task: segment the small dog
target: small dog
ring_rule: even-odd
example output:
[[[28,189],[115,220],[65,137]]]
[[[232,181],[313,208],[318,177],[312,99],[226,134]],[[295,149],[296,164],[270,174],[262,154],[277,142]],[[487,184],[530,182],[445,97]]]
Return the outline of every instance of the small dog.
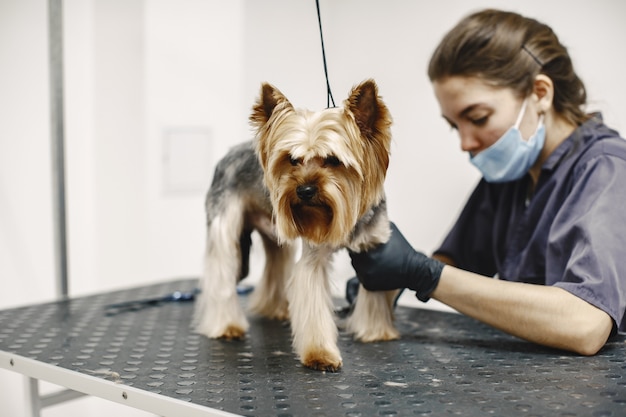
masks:
[[[251,234],[255,229],[261,236],[265,252],[265,268],[259,284],[251,296],[250,307],[253,312],[272,319],[291,321],[294,349],[303,365],[312,369],[336,371],[343,365],[337,342],[337,327],[334,321],[328,274],[333,253],[344,247],[356,252],[365,250],[388,240],[390,232],[383,186],[389,161],[391,117],[373,80],[367,80],[353,88],[342,108],[331,108],[316,112],[295,108],[276,87],[264,83],[249,120],[256,131],[256,139],[234,147],[218,164],[206,199],[207,229],[204,273],[195,316],[197,331],[211,338],[242,339],[249,325],[237,299],[236,284],[248,274]],[[398,339],[399,335],[393,324],[393,301],[397,292],[369,292],[361,287],[352,315],[347,320],[347,330],[363,342]],[[302,253],[298,262],[294,263],[296,252],[294,243],[300,237],[302,242]]]

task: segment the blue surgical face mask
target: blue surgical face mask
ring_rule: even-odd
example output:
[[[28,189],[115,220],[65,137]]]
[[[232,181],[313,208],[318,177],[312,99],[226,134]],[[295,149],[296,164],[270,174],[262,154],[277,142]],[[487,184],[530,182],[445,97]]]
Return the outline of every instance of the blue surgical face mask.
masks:
[[[537,159],[543,147],[545,140],[545,127],[543,123],[543,114],[540,118],[536,131],[528,140],[524,140],[519,128],[527,103],[525,99],[516,122],[501,138],[489,147],[474,156],[470,155],[470,162],[479,169],[486,181],[496,183],[512,181],[519,179],[530,169]]]

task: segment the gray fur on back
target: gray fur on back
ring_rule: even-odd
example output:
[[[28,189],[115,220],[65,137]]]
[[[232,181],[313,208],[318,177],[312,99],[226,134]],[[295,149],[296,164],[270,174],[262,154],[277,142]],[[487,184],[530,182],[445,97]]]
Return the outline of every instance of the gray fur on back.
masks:
[[[253,141],[247,141],[232,147],[226,155],[220,160],[216,166],[212,182],[205,201],[207,213],[211,218],[211,213],[216,213],[222,210],[228,196],[235,194],[242,195],[252,195],[254,200],[258,202],[263,201],[267,203],[266,209],[271,211],[271,207],[266,188],[263,183],[263,172],[255,152]]]

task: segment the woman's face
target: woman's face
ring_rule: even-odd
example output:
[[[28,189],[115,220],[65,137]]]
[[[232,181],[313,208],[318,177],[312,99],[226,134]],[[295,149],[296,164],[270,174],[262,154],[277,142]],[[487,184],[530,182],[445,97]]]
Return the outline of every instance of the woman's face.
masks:
[[[512,89],[500,87],[494,87],[475,77],[452,76],[433,82],[434,91],[440,106],[443,118],[459,133],[462,150],[474,155],[487,148],[498,140],[508,129],[514,125],[522,107],[523,100],[515,96]],[[524,139],[530,136],[536,127],[538,121],[532,126],[531,117],[527,117],[533,104],[529,103],[519,128]]]

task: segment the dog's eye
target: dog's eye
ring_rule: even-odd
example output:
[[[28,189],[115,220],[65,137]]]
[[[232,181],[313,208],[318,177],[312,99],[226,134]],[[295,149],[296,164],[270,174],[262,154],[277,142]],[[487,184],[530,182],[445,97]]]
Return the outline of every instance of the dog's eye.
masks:
[[[327,156],[324,161],[324,165],[326,166],[330,166],[335,167],[339,166],[342,164],[340,160],[335,156],[331,155],[332,156]]]
[[[301,159],[300,158],[296,158],[289,156],[289,159],[292,166],[296,166],[300,164],[301,163]]]

